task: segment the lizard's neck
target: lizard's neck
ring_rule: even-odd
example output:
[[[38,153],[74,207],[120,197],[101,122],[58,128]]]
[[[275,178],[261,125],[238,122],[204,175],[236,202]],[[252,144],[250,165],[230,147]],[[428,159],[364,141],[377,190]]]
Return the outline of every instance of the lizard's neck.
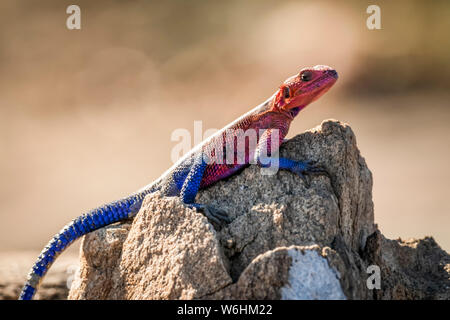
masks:
[[[256,129],[275,129],[279,130],[279,137],[282,139],[287,135],[290,125],[293,119],[290,115],[283,112],[269,110],[261,114],[255,119],[251,122],[255,125],[253,127]]]

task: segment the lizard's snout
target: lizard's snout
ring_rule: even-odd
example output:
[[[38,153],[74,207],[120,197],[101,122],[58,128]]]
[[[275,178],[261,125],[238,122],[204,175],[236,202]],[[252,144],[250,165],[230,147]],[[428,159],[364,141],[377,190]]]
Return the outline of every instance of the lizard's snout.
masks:
[[[336,79],[338,79],[338,74],[336,70],[332,69],[324,71],[329,75]]]

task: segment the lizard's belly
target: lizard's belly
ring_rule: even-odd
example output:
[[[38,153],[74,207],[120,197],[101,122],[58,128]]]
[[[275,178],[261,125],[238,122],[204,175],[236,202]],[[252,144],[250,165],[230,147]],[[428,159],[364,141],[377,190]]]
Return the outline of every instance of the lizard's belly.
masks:
[[[200,188],[204,188],[235,173],[240,170],[248,166],[248,164],[211,164],[206,167],[200,186]]]

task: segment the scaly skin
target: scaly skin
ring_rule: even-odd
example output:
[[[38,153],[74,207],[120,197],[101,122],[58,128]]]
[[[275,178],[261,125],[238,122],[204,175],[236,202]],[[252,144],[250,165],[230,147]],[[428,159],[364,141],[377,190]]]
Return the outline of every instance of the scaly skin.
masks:
[[[44,248],[30,272],[26,283],[20,295],[20,299],[32,299],[47,271],[58,255],[75,240],[88,233],[105,226],[134,216],[139,210],[145,195],[159,190],[164,196],[179,196],[187,206],[198,209],[205,214],[212,223],[219,226],[229,220],[224,212],[203,204],[195,203],[195,198],[199,189],[204,188],[230,175],[247,166],[253,161],[262,167],[268,166],[265,161],[273,155],[284,140],[292,120],[306,106],[317,99],[333,86],[337,79],[336,71],[326,66],[314,66],[316,67],[302,69],[299,74],[286,80],[273,96],[263,103],[230,124],[189,152],[154,182],[127,197],[92,210],[75,219],[63,228]],[[279,168],[289,170],[299,175],[307,184],[306,175],[326,173],[322,168],[316,167],[309,162],[296,161],[279,157]],[[249,144],[241,150],[237,147],[237,137],[229,133],[238,130],[256,132],[256,144]],[[226,150],[233,149],[231,161],[226,161]],[[223,148],[223,155],[219,153]]]

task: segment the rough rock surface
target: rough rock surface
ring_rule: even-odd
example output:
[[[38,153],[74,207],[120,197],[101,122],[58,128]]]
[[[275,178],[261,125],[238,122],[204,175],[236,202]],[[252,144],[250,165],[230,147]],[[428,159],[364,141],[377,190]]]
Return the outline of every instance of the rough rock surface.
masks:
[[[374,212],[372,200],[372,176],[356,145],[356,139],[350,127],[337,121],[327,120],[319,126],[288,141],[281,149],[281,155],[289,158],[314,160],[326,168],[331,176],[312,176],[309,189],[296,174],[280,170],[276,175],[262,175],[258,166],[251,166],[240,173],[199,193],[197,201],[225,209],[233,221],[217,232],[203,215],[183,206],[177,198],[164,198],[158,193],[147,196],[140,211],[133,220],[103,228],[86,236],[82,242],[80,268],[70,290],[69,299],[375,299],[450,298],[450,257],[430,238],[406,242],[384,239],[374,223]],[[371,265],[379,266],[381,289],[369,289],[367,283],[368,275],[367,268]]]

